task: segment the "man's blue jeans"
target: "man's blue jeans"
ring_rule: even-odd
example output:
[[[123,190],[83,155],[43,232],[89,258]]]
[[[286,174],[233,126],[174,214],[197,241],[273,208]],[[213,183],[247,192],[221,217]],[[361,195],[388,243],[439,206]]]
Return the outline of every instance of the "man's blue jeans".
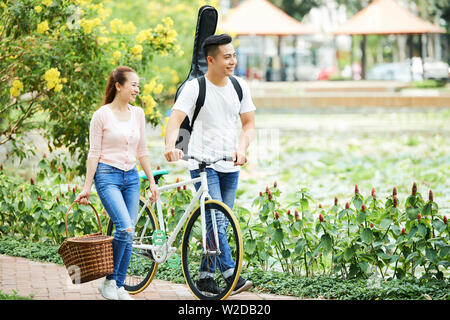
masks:
[[[114,269],[113,274],[107,276],[107,280],[115,280],[118,288],[122,287],[125,280],[128,267],[130,263],[134,230],[137,218],[139,205],[140,191],[140,182],[138,173],[136,167],[128,171],[124,171],[109,165],[102,163],[98,163],[97,169],[94,178],[96,189],[99,197],[106,211],[110,217],[115,227],[115,232],[113,242],[113,251]]]
[[[216,211],[216,217],[221,254],[217,257],[217,261],[213,261],[213,259],[206,259],[202,256],[202,262],[200,267],[199,278],[214,277],[214,273],[216,268],[216,262],[224,278],[226,278],[232,275],[235,267],[235,263],[231,255],[231,251],[228,242],[227,235],[228,221],[221,212]],[[206,168],[209,193],[212,199],[222,201],[231,209],[233,208],[238,183],[239,171],[235,172],[227,173],[218,172],[210,168]],[[211,216],[209,210],[206,210],[207,243],[214,242],[214,238],[211,220]],[[190,173],[192,178],[199,177],[200,173],[199,170],[192,170]],[[196,183],[195,187],[197,191],[200,187],[200,183]]]

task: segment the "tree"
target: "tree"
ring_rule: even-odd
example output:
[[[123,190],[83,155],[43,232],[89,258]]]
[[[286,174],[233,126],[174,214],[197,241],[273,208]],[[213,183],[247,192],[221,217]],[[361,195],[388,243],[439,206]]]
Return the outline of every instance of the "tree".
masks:
[[[315,7],[319,7],[323,2],[323,0],[270,0],[271,2],[284,11],[289,15],[300,21],[301,21],[306,14],[308,14],[311,9]]]
[[[93,112],[100,106],[104,88],[110,72],[118,65],[128,65],[140,73],[155,55],[167,55],[175,50],[177,33],[172,27],[174,22],[169,18],[165,18],[154,28],[144,29],[136,33],[137,29],[133,22],[124,23],[121,19],[109,18],[102,4],[99,0],[0,0],[0,68],[2,72],[0,79],[0,145],[11,142],[14,154],[18,155],[21,160],[27,156],[22,136],[30,130],[39,129],[47,140],[50,151],[61,146],[67,148],[71,154],[78,157],[77,173],[84,173],[88,149],[89,122]],[[162,89],[156,79],[151,79],[144,87],[141,97],[136,103],[142,106],[150,121],[155,125],[161,120],[155,107],[157,99],[163,96]]]

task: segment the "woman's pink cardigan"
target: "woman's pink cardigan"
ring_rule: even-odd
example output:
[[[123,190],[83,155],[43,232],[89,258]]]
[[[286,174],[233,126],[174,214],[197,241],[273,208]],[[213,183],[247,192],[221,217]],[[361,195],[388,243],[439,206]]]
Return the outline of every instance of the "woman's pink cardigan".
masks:
[[[94,112],[93,116],[90,123],[90,130],[89,135],[90,147],[87,159],[94,158],[101,162],[115,167],[122,170],[127,171],[133,168],[136,163],[136,159],[149,155],[146,146],[145,123],[145,115],[142,108],[128,105],[132,113],[131,118],[131,133],[127,140],[126,135],[122,132],[116,123],[117,120],[109,106],[110,105],[104,105]]]

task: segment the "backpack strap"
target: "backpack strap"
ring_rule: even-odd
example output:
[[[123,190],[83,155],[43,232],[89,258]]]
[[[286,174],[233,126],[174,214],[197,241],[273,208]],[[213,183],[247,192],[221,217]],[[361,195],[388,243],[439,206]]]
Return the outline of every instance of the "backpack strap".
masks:
[[[197,78],[197,80],[199,84],[199,93],[197,98],[196,105],[191,123],[191,128],[193,128],[194,123],[200,111],[204,104],[206,92],[206,87],[205,76],[200,76],[202,77]]]
[[[242,103],[243,95],[242,89],[238,81],[235,77],[231,76],[229,77],[238,95],[240,103],[241,101]]]

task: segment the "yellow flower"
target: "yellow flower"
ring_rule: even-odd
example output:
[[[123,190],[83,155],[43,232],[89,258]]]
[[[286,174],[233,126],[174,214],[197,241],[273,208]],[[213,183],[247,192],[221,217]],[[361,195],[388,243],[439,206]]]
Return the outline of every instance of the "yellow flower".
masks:
[[[131,54],[136,55],[140,55],[143,51],[143,47],[140,45],[138,44],[134,46],[130,49]]]
[[[155,31],[158,33],[162,33],[164,30],[164,26],[162,24],[158,24],[156,27]]]
[[[139,43],[141,43],[145,41],[146,40],[151,40],[153,30],[150,27],[149,29],[141,30],[136,37],[136,41]]]
[[[165,117],[164,119],[164,123],[161,128],[161,136],[164,137],[165,137],[166,130],[169,119],[169,117]]]
[[[48,30],[49,29],[48,25],[48,21],[46,20],[38,24],[37,28],[37,32],[41,34]]]
[[[49,90],[54,89],[56,93],[57,92],[61,91],[62,87],[61,81],[66,78],[61,79],[59,78],[60,74],[60,73],[57,68],[52,68],[48,70],[47,70],[44,75],[43,77],[44,79],[47,83],[47,89]]]
[[[161,93],[163,89],[163,85],[161,84],[159,84],[154,88],[153,93],[157,95]]]
[[[156,102],[151,95],[144,95],[142,98],[142,100],[145,106],[144,112],[148,115],[152,114],[154,108],[156,104]]]
[[[123,24],[122,20],[115,18],[110,23],[110,28],[113,33],[118,33],[120,28],[121,28]]]
[[[10,90],[10,94],[15,97],[18,97],[19,95],[19,90],[15,87],[11,87]]]
[[[16,88],[20,90],[23,90],[23,83],[19,80],[14,80],[12,84],[14,88]]]
[[[35,6],[34,8],[37,13],[40,13],[42,11],[42,7],[40,6]]]
[[[168,27],[169,27],[169,28],[173,26],[174,24],[173,20],[169,17],[165,17],[167,18],[162,19],[163,23]]]
[[[133,22],[130,22],[122,26],[124,27],[120,29],[120,33],[122,34],[126,33],[127,34],[132,34],[136,31],[136,27]]]
[[[183,50],[179,50],[178,52],[178,56],[181,57],[184,55],[184,51]]]
[[[42,3],[47,6],[49,6],[53,4],[53,0],[43,0]]]
[[[115,51],[113,54],[114,59],[117,60],[122,56],[122,55],[120,51]]]
[[[98,37],[98,39],[97,39],[99,44],[102,45],[103,45],[109,42],[109,38],[107,37]]]
[[[150,81],[150,82],[145,85],[144,84],[144,89],[143,94],[145,95],[149,95],[154,89],[156,85],[156,78],[155,78]]]

